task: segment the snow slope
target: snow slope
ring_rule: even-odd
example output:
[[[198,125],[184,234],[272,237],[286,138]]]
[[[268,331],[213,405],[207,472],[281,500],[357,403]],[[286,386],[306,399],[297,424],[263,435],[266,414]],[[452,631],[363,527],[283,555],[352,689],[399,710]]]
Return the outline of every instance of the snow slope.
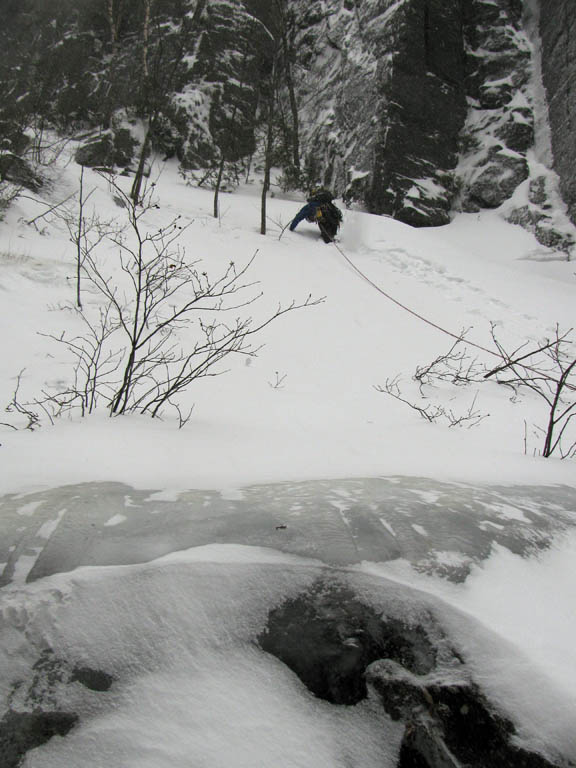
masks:
[[[258,357],[227,360],[228,374],[198,381],[183,398],[183,406],[195,406],[190,422],[180,431],[173,415],[159,421],[133,415],[111,419],[103,412],[30,431],[1,427],[0,492],[21,503],[22,535],[40,505],[29,494],[79,483],[122,483],[170,502],[192,488],[218,492],[220,499],[238,499],[247,485],[299,481],[402,476],[404,485],[417,478],[425,502],[425,478],[454,483],[550,487],[575,487],[574,462],[539,458],[540,440],[532,425],[544,425],[547,414],[535,396],[511,402],[509,392],[491,383],[476,389],[440,387],[428,395],[458,413],[466,412],[477,393],[476,409],[488,416],[472,429],[427,423],[410,407],[374,389],[400,373],[405,397],[417,400],[413,369],[447,350],[454,340],[394,304],[355,271],[343,255],[394,299],[455,334],[469,327],[471,340],[487,348],[492,321],[512,346],[570,327],[574,317],[574,267],[493,213],[460,215],[449,227],[418,231],[389,219],[347,210],[338,249],[323,244],[311,224],[278,236],[301,202],[279,194],[269,201],[269,234],[259,235],[259,186],[249,185],[222,200],[221,220],[211,218],[212,194],[186,186],[170,162],[163,167],[156,189],[159,207],[149,212],[150,226],[161,226],[179,214],[190,226],[181,237],[188,256],[218,275],[232,259],[241,265],[258,251],[252,273],[264,297],[246,310],[257,318],[293,300],[324,296],[322,304],[285,315],[263,331]],[[252,642],[268,610],[310,584],[324,564],[256,546],[214,545],[160,558],[151,546],[148,565],[87,568],[25,584],[45,542],[58,535],[64,508],[37,528],[36,545],[22,548],[14,583],[0,592],[0,689],[3,703],[27,709],[11,686],[34,673],[37,655],[53,650],[68,663],[106,669],[119,681],[104,698],[63,684],[57,691],[80,716],[81,726],[27,755],[25,766],[191,766],[394,766],[401,734],[395,725],[378,720],[371,701],[340,709],[312,697],[284,666],[256,651]],[[350,566],[358,576],[418,589],[451,626],[492,695],[513,710],[525,742],[552,746],[574,761],[576,752],[571,726],[576,716],[574,648],[574,535],[556,538],[546,553],[524,558],[498,546],[462,585],[414,571],[406,559]],[[51,216],[27,225],[47,207],[22,197],[0,228],[0,281],[4,353],[0,359],[0,400],[9,402],[22,369],[20,398],[30,398],[68,378],[70,369],[59,345],[36,332],[58,335],[76,322],[66,305],[74,299],[74,250],[64,226]],[[101,219],[122,218],[104,179],[88,172],[85,182]],[[67,165],[44,198],[53,204],[76,190],[77,170]],[[127,496],[126,509],[105,514],[107,532],[135,523]],[[78,503],[76,548],[87,547],[88,535],[79,525],[89,510]],[[111,265],[118,262],[114,248],[103,242],[101,252]],[[339,508],[344,518],[355,499],[343,499]],[[23,423],[9,412],[1,421]],[[415,532],[425,538],[427,529],[420,523]]]
[[[356,274],[335,247],[323,245],[312,225],[304,223],[278,240],[279,229],[295,212],[299,203],[277,196],[269,202],[270,232],[265,238],[258,233],[259,205],[257,185],[222,199],[221,221],[211,218],[211,193],[187,187],[168,164],[157,187],[160,209],[151,211],[150,226],[166,223],[177,213],[191,225],[181,238],[188,257],[219,273],[231,259],[242,265],[258,250],[252,274],[265,296],[247,312],[261,318],[279,303],[325,296],[323,304],[283,316],[261,334],[264,347],[256,359],[228,359],[226,376],[200,381],[187,393],[182,405],[196,405],[191,422],[180,433],[169,419],[162,423],[133,417],[111,422],[104,413],[83,421],[63,422],[35,433],[3,431],[4,490],[14,492],[86,480],[118,480],[139,486],[179,489],[232,487],[253,482],[382,474],[414,474],[454,480],[573,482],[572,464],[531,457],[542,446],[531,425],[544,425],[547,413],[534,396],[512,406],[508,393],[489,383],[478,394],[476,409],[491,416],[470,430],[425,423],[415,412],[373,388],[401,373],[405,397],[417,401],[417,388],[410,380],[415,368],[447,350],[454,341],[396,306]],[[389,219],[347,210],[340,245],[343,252],[375,283],[408,307],[455,334],[471,326],[470,338],[484,347],[490,343],[490,322],[498,323],[501,336],[512,345],[551,334],[556,324],[568,329],[574,318],[574,267],[537,244],[531,235],[500,220],[495,213],[460,215],[450,227],[419,231]],[[70,378],[70,369],[56,343],[37,335],[37,330],[58,335],[72,324],[65,304],[74,300],[74,249],[62,224],[41,220],[31,227],[23,223],[46,209],[22,199],[0,231],[4,354],[0,362],[1,402],[10,401],[18,372],[24,368],[20,397],[33,399],[45,385]],[[97,190],[92,199],[102,220],[122,217],[102,179],[92,173],[86,185]],[[436,393],[458,413],[467,411],[476,393],[474,388]],[[67,168],[51,196],[55,202],[76,189],[75,169]],[[524,454],[524,421],[528,424],[527,458]]]

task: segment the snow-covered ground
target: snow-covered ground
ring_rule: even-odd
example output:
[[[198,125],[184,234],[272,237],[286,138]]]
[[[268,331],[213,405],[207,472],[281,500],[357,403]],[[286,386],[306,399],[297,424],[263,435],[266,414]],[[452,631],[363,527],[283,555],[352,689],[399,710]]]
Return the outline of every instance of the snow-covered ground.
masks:
[[[189,225],[178,244],[210,274],[220,274],[232,259],[241,266],[258,251],[251,273],[263,298],[240,312],[263,318],[279,304],[324,297],[322,304],[288,313],[262,331],[258,356],[226,359],[227,374],[195,382],[182,398],[183,409],[195,405],[190,421],[180,430],[173,414],[161,420],[134,415],[109,419],[106,411],[57,422],[34,431],[1,427],[0,491],[22,525],[4,522],[4,558],[14,582],[0,593],[2,701],[17,709],[31,706],[11,691],[16,680],[26,678],[40,654],[50,648],[68,663],[103,668],[122,682],[106,696],[66,691],[81,723],[71,734],[28,753],[26,766],[230,766],[393,766],[400,736],[390,724],[384,730],[369,702],[341,709],[314,699],[281,664],[252,646],[270,608],[308,585],[323,564],[302,556],[302,547],[274,547],[273,535],[263,544],[245,533],[220,538],[212,527],[213,540],[230,542],[157,558],[161,553],[193,546],[185,536],[180,546],[167,518],[161,547],[146,532],[151,512],[112,503],[99,528],[107,535],[126,526],[147,545],[124,562],[151,562],[147,565],[100,565],[122,562],[122,542],[111,559],[86,560],[93,510],[107,507],[106,483],[121,483],[194,518],[204,491],[209,512],[217,499],[241,499],[245,488],[287,482],[286,512],[302,514],[319,499],[346,515],[359,499],[334,491],[341,481],[398,477],[405,488],[416,482],[426,508],[412,526],[417,536],[445,535],[435,519],[436,482],[463,488],[505,487],[530,503],[530,488],[538,487],[538,506],[549,488],[550,516],[563,522],[549,531],[547,549],[526,551],[492,541],[489,557],[473,557],[470,576],[459,584],[447,582],[435,571],[417,570],[404,550],[341,566],[424,592],[459,628],[469,620],[481,629],[462,631],[479,675],[502,701],[514,699],[519,729],[576,760],[571,724],[576,718],[575,538],[569,527],[576,519],[575,462],[539,456],[547,412],[537,395],[522,395],[513,403],[510,392],[494,383],[455,388],[448,385],[426,390],[430,400],[462,415],[473,405],[485,418],[472,428],[427,423],[413,409],[375,389],[400,373],[402,395],[421,403],[413,372],[450,348],[453,339],[397,306],[357,273],[343,255],[392,298],[455,335],[467,328],[473,342],[489,349],[491,322],[511,349],[573,326],[575,267],[493,212],[459,215],[449,227],[415,230],[388,218],[346,210],[338,248],[323,244],[315,227],[304,222],[295,233],[278,234],[302,202],[279,193],[269,201],[269,234],[259,235],[259,185],[249,185],[221,199],[221,218],[211,217],[212,193],[187,186],[170,163],[164,165],[156,187],[157,206],[144,219],[150,227],[164,226],[177,215]],[[67,305],[74,300],[74,248],[62,223],[52,216],[27,224],[47,207],[22,197],[0,225],[0,275],[3,353],[0,359],[0,403],[9,403],[21,370],[20,399],[32,399],[70,377],[70,365],[60,345],[45,336],[80,327]],[[96,566],[24,583],[47,546],[67,534],[73,565],[94,562]],[[89,171],[83,179],[101,220],[123,218],[104,179]],[[77,190],[78,170],[69,164],[43,198],[53,204]],[[78,491],[40,512],[48,491],[84,483],[99,484],[92,503]],[[495,527],[523,515],[521,502],[491,510],[501,516]],[[103,241],[98,252],[108,265],[118,264],[116,248]],[[525,703],[536,684],[541,694],[540,708]],[[302,490],[304,481],[324,483],[325,492]],[[499,690],[495,677],[504,665],[509,672]],[[455,549],[434,539],[434,549],[448,554]],[[489,661],[495,647],[504,649],[491,671]],[[8,412],[0,420],[19,425],[23,420]],[[477,349],[478,357],[490,365],[491,356]],[[97,299],[86,293],[86,304],[93,309]],[[362,763],[349,762],[362,749]],[[276,507],[275,523],[286,523]],[[56,563],[47,572],[69,569]]]

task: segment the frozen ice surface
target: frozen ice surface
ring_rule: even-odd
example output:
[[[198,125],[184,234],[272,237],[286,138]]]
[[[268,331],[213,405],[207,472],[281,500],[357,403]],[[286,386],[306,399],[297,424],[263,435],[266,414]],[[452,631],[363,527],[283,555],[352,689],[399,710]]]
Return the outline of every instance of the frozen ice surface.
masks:
[[[156,491],[137,490],[118,483],[88,483],[0,499],[0,562],[6,562],[0,584],[32,580],[85,565],[114,565],[149,561],[171,552],[217,542],[266,547],[320,560],[333,566],[404,559],[420,572],[437,574],[456,582],[465,580],[473,564],[485,560],[498,545],[515,554],[528,555],[548,547],[553,539],[576,523],[576,490],[566,486],[479,486],[435,481],[427,478],[382,477],[362,479],[294,482],[248,486],[239,491],[188,491],[166,500]]]

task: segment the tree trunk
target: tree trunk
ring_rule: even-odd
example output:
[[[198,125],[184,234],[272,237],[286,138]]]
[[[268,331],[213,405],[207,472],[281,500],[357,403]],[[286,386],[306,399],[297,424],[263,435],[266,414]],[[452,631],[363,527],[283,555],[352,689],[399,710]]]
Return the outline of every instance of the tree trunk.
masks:
[[[219,218],[219,192],[221,184],[225,162],[224,155],[222,155],[219,166],[217,179],[214,194],[214,218]]]
[[[149,119],[146,126],[145,135],[141,150],[138,167],[130,193],[130,198],[135,205],[139,204],[141,197],[141,188],[144,175],[146,159],[150,142],[150,139],[152,120]]]
[[[262,191],[261,208],[261,221],[260,234],[266,235],[266,218],[267,196],[270,186],[270,178],[272,157],[273,137],[274,99],[270,105],[266,142],[265,159],[264,178]]]
[[[260,234],[266,235],[266,212],[267,196],[270,186],[270,178],[272,161],[274,137],[274,124],[277,89],[278,62],[275,56],[272,69],[271,89],[268,106],[267,135],[266,133],[265,157],[264,178],[262,191],[261,208],[261,221]]]
[[[81,271],[83,259],[82,256],[82,244],[85,224],[83,215],[84,211],[84,193],[83,189],[84,173],[84,166],[82,166],[80,176],[79,201],[77,238],[76,243],[77,250],[76,277],[76,299],[77,307],[82,310],[81,293]]]

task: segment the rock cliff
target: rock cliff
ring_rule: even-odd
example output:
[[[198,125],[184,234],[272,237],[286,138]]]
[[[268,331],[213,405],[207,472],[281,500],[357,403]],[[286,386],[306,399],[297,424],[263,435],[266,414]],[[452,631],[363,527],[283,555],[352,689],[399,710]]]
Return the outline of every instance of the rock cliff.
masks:
[[[465,119],[464,56],[460,0],[401,0],[368,0],[362,3],[334,0],[327,4],[307,4],[308,12],[299,14],[300,28],[297,40],[302,77],[303,129],[307,171],[310,177],[336,188],[349,198],[360,200],[374,213],[386,213],[408,223],[417,225],[446,223],[454,190],[454,172],[458,158],[458,138]],[[321,10],[327,5],[331,6],[329,12]]]
[[[573,0],[546,0],[541,2],[540,27],[542,46],[542,73],[547,96],[554,166],[560,178],[561,190],[572,220],[576,224],[576,143],[575,139],[576,121],[576,10]]]
[[[154,0],[149,26],[140,0],[127,0],[118,6],[63,0],[48,10],[43,0],[10,1],[0,9],[0,182],[38,183],[21,161],[47,126],[87,139],[76,157],[82,164],[134,169],[137,156],[150,148],[177,158],[196,182],[211,184],[221,172],[233,182],[255,159],[258,167],[266,136],[273,138],[272,161],[284,170],[284,186],[305,190],[315,184],[329,186],[348,201],[357,201],[372,213],[389,215],[414,226],[446,224],[454,211],[498,207],[509,220],[530,229],[544,245],[568,251],[575,239],[553,216],[556,178],[534,160],[535,57],[540,56],[539,42],[529,39],[524,28],[525,11],[539,0],[215,0]],[[542,68],[548,99],[554,163],[572,219],[576,224],[576,148],[572,136],[576,113],[573,90],[576,76],[576,19],[571,0],[554,0],[554,13],[541,14]]]

